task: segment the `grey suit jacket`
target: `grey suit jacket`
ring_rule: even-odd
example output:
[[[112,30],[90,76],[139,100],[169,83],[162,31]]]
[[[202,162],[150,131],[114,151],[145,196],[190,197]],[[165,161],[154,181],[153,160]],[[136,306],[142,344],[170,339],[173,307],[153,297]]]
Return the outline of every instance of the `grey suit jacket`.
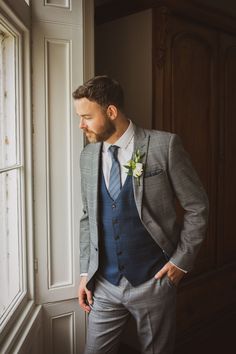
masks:
[[[208,199],[203,187],[178,136],[167,132],[152,130],[147,130],[134,126],[135,131],[134,140],[134,152],[138,149],[144,154],[142,161],[144,165],[144,172],[138,185],[137,179],[133,177],[133,185],[135,200],[141,221],[159,246],[170,256],[170,260],[179,267],[188,271],[192,269],[195,259],[205,235],[208,215]],[[80,221],[80,273],[88,273],[88,282],[90,282],[98,269],[99,253],[99,214],[98,193],[100,162],[100,158],[102,143],[88,144],[82,152],[80,161],[81,175],[81,187],[83,206],[83,215]],[[175,205],[176,197],[185,211],[183,226],[176,223],[176,210]]]

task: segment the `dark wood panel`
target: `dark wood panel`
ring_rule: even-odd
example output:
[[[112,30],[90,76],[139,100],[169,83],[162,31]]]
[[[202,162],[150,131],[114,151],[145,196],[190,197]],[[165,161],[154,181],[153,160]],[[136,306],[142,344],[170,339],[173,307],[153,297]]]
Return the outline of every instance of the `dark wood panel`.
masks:
[[[230,354],[235,354],[235,324],[236,318],[235,305],[233,310],[226,314],[225,313],[219,314],[217,318],[216,318],[207,325],[202,326],[199,330],[195,330],[190,337],[185,336],[185,339],[181,342],[177,342],[174,354],[200,354],[212,354],[210,353],[219,354],[225,353]]]
[[[221,89],[221,120],[222,124],[221,129],[222,136],[221,143],[221,159],[220,163],[221,169],[221,179],[219,187],[220,202],[219,207],[219,249],[218,249],[220,261],[225,264],[236,261],[236,237],[235,226],[236,196],[236,165],[235,161],[236,151],[236,118],[235,120],[236,105],[236,38],[223,34],[221,36]]]
[[[154,58],[153,62],[154,80],[153,84],[154,92],[153,122],[154,128],[175,132],[182,138],[185,148],[189,152],[192,161],[208,193],[210,204],[210,217],[207,237],[201,249],[194,272],[200,272],[214,267],[216,263],[216,232],[215,228],[216,220],[216,193],[218,181],[217,151],[218,139],[218,106],[217,94],[218,37],[216,32],[185,20],[176,18],[169,13],[167,9],[162,8],[155,11],[153,19],[154,39]]]
[[[154,11],[153,35],[154,39],[153,47],[154,97],[154,127],[175,132],[180,135],[197,171],[207,190],[210,201],[210,215],[208,235],[200,253],[195,271],[187,276],[184,284],[180,289],[178,299],[178,337],[180,341],[187,337],[190,343],[194,343],[194,333],[202,328],[207,328],[208,324],[220,317],[226,315],[231,309],[235,310],[236,284],[235,272],[236,264],[236,239],[234,229],[234,215],[236,208],[236,170],[235,163],[236,141],[236,125],[234,116],[236,111],[236,38],[225,34],[221,36],[221,48],[219,48],[219,33],[201,25],[172,15],[168,9],[162,8]],[[183,345],[178,353],[185,353]],[[231,268],[225,266],[231,264]],[[221,62],[219,55],[221,52]]]
[[[190,281],[186,281],[180,286],[178,294],[177,318],[178,326],[178,338],[184,338],[189,332],[193,332],[193,329],[198,330],[218,318],[219,314],[226,313],[236,308],[236,263],[234,265],[215,269],[215,270],[204,273],[200,276]]]
[[[171,130],[177,132],[183,139],[186,149],[191,153],[191,157],[194,164],[205,187],[209,187],[209,169],[211,162],[210,125],[211,126],[209,113],[212,114],[213,108],[211,105],[211,96],[214,89],[211,74],[214,63],[212,63],[212,51],[206,40],[199,35],[187,32],[183,32],[173,38],[171,52],[172,59],[171,92]]]

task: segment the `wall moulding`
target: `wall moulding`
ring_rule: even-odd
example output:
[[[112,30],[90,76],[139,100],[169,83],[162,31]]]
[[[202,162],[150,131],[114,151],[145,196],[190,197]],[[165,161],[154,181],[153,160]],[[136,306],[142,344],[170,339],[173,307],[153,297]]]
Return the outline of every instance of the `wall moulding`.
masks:
[[[70,9],[71,11],[71,0],[44,0],[44,6],[57,7],[65,9]]]
[[[73,248],[72,203],[72,166],[71,155],[72,147],[71,145],[72,139],[70,94],[71,90],[71,52],[71,40],[50,39],[46,37],[45,42],[45,84],[46,88],[45,92],[46,112],[46,139],[47,193],[47,206],[48,234],[47,238],[48,250],[48,288],[62,287],[72,285],[73,279]],[[58,77],[63,85],[58,84]],[[60,262],[63,255],[63,266]],[[64,148],[60,152],[60,145]],[[68,92],[67,96],[64,92]]]

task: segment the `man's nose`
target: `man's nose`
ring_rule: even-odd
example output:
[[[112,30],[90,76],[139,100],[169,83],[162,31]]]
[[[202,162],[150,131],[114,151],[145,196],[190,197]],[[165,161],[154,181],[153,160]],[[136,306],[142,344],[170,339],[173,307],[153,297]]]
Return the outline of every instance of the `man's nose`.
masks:
[[[80,123],[79,127],[80,125],[80,129],[82,129],[86,128],[86,126],[84,118],[80,118]]]

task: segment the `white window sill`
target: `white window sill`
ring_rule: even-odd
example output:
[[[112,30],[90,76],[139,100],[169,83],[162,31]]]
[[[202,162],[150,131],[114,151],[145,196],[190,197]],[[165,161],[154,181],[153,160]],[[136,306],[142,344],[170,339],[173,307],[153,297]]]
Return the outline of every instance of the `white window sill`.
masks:
[[[10,330],[6,336],[4,337],[2,332],[1,336],[0,353],[10,354],[19,353],[26,340],[29,333],[34,325],[34,323],[38,321],[41,322],[41,315],[42,305],[35,305],[34,300],[29,300],[26,306],[22,312],[20,316],[13,326],[12,325]]]

